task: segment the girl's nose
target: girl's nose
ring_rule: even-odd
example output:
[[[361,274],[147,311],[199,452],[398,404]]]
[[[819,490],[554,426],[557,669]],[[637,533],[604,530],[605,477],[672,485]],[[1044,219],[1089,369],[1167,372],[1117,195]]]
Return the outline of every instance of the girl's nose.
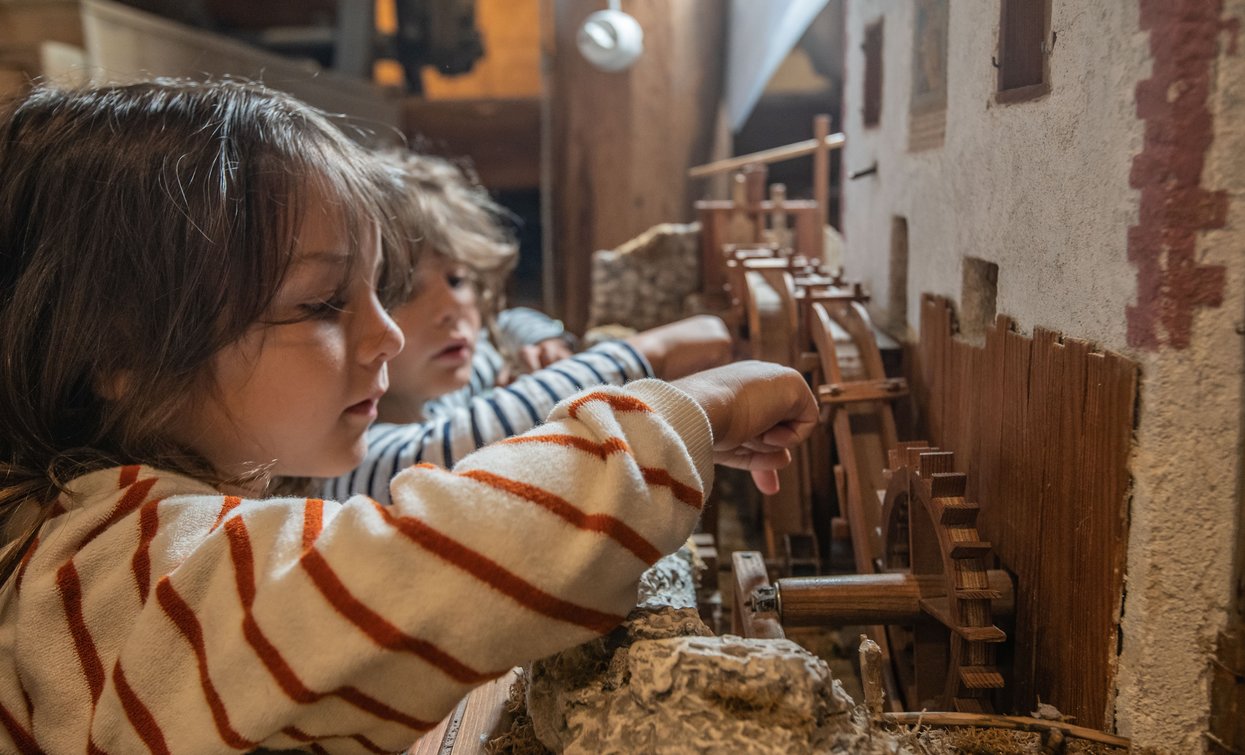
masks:
[[[373,293],[365,314],[365,331],[360,342],[362,363],[370,364],[387,362],[399,353],[404,345],[404,334]]]

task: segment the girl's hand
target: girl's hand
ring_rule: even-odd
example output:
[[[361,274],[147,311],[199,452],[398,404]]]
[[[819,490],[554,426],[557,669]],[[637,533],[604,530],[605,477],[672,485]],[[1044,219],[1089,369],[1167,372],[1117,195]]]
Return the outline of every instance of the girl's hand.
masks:
[[[790,449],[797,446],[807,438],[819,420],[817,402],[802,376],[794,370],[766,362],[746,361],[687,376],[672,383],[697,400],[708,416],[713,432],[715,462],[727,466],[750,470],[760,492],[772,494],[778,491],[777,470],[791,462]]]

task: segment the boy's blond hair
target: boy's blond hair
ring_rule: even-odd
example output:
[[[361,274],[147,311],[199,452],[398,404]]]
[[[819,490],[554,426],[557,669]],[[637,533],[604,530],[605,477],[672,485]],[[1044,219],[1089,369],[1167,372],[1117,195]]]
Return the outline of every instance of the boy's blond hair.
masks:
[[[475,277],[479,292],[479,305],[486,322],[491,322],[502,305],[506,278],[517,263],[518,245],[506,222],[511,214],[493,200],[470,169],[443,158],[402,149],[384,150],[380,155],[390,170],[393,178],[389,227],[385,231],[387,282],[397,290],[388,297],[405,300],[411,293],[412,273],[423,254],[433,251],[468,267]]]

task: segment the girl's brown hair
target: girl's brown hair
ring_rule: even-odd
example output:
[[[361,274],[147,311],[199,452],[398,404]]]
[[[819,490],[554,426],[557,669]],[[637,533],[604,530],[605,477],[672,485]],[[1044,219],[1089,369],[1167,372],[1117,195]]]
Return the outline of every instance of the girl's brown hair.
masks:
[[[186,403],[209,389],[212,356],[260,321],[285,277],[308,190],[337,202],[353,238],[377,211],[377,164],[323,116],[286,95],[241,82],[161,81],[75,90],[39,89],[12,105],[0,120],[0,445],[0,524],[14,540],[0,558],[0,583],[8,576],[67,482],[88,471],[113,465],[143,463],[221,483],[206,461],[170,441],[165,429]],[[12,520],[20,507],[20,527]]]

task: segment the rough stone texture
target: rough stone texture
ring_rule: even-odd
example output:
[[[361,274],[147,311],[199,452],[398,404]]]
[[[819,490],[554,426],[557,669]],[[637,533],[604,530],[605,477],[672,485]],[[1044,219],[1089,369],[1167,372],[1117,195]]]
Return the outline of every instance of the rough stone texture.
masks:
[[[1129,344],[1127,311],[1139,305],[1138,268],[1129,257],[1129,229],[1140,224],[1141,192],[1132,186],[1135,157],[1144,150],[1147,123],[1138,112],[1138,85],[1154,77],[1153,29],[1143,26],[1142,11],[1169,5],[1148,0],[1051,0],[1051,28],[1057,35],[1049,61],[1052,92],[1035,101],[1000,106],[994,99],[999,7],[995,0],[956,0],[950,17],[946,146],[911,154],[906,149],[914,4],[904,0],[848,0],[844,170],[855,171],[878,162],[878,174],[844,184],[846,271],[871,287],[875,309],[888,301],[891,218],[906,217],[910,247],[907,300],[912,329],[923,291],[959,298],[964,255],[999,264],[997,306],[1027,330],[1040,325],[1129,356],[1142,364],[1126,582],[1114,717],[1118,731],[1141,745],[1174,752],[1200,752],[1208,713],[1209,654],[1231,599],[1231,567],[1241,475],[1240,430],[1245,285],[1245,58],[1237,41],[1245,0],[1197,4],[1198,14],[1166,20],[1184,25],[1181,33],[1211,35],[1218,46],[1207,82],[1174,82],[1166,91],[1168,105],[1180,107],[1189,85],[1205,86],[1213,124],[1198,187],[1225,202],[1223,227],[1198,230],[1191,260],[1200,268],[1224,268],[1220,307],[1196,290],[1182,291],[1193,313],[1186,342],[1160,331],[1157,350]],[[862,29],[884,16],[883,118],[878,128],[864,129],[861,121]],[[1207,7],[1219,10],[1220,29],[1195,21]],[[1201,209],[1182,204],[1192,193],[1163,210],[1174,217]],[[1178,161],[1160,150],[1157,159]]]
[[[638,592],[638,608],[657,610],[664,606],[681,609],[686,608],[696,609],[697,604],[697,566],[695,556],[689,547],[683,546],[678,551],[662,558],[642,575]]]
[[[618,323],[641,331],[674,321],[691,314],[686,299],[700,288],[699,224],[684,224],[663,224],[656,226],[614,250],[601,250],[594,253],[592,261],[592,288],[589,313],[589,327]]]
[[[733,636],[713,637],[693,610],[666,607],[635,611],[625,624],[608,637],[533,664],[528,691],[528,707],[538,738],[553,751],[570,753],[705,752],[793,753],[837,751],[870,753],[869,735],[851,720],[853,703],[822,661],[788,640],[747,640]],[[880,748],[892,738],[875,732],[877,752],[896,751]]]

